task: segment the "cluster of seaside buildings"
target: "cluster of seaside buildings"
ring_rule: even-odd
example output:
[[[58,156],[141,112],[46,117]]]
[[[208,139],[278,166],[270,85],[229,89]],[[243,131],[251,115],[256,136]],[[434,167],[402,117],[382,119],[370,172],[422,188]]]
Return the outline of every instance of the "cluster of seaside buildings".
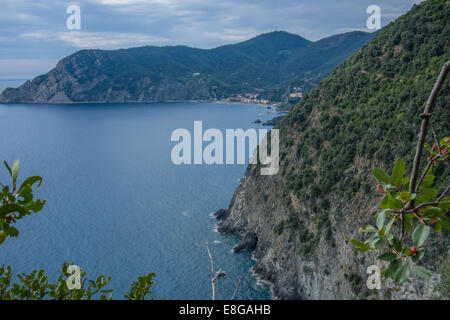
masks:
[[[256,89],[256,91],[260,91],[257,93],[253,93],[239,94],[233,95],[225,99],[224,100],[224,101],[231,102],[236,102],[254,104],[265,104],[269,105],[269,104],[273,105],[273,102],[267,99],[262,99],[258,98],[260,93],[261,92],[265,90],[262,89]],[[299,91],[302,89],[294,86],[293,91],[293,93],[292,91],[289,95],[289,99],[299,99],[303,97],[303,93]],[[192,74],[193,77],[197,77],[202,76],[200,75],[202,74],[197,72]],[[214,89],[218,88],[215,86],[213,86],[213,90]]]
[[[243,95],[239,94],[238,95],[232,96],[227,98],[226,101],[233,102],[249,103],[258,104],[272,104],[272,102],[270,100],[266,99],[258,99],[258,94],[247,94]]]

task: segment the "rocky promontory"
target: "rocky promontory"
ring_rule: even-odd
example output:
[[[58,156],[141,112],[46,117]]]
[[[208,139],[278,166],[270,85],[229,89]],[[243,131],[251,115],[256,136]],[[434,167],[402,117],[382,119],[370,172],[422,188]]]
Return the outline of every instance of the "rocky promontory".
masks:
[[[151,46],[114,50],[82,50],[62,59],[51,71],[26,82],[18,88],[6,88],[0,95],[0,103],[104,103],[149,102],[198,100],[221,100],[238,95],[242,101],[281,101],[282,95],[289,91],[291,80],[308,78],[309,83],[316,83],[325,77],[337,65],[367,42],[374,35],[358,31],[337,35],[313,42],[294,34],[278,31],[260,35],[244,42],[211,49],[201,49],[184,46],[167,46],[163,47]],[[314,80],[309,79],[311,72],[315,74]],[[309,90],[313,84],[309,84],[304,90]],[[252,95],[252,99],[245,98]]]

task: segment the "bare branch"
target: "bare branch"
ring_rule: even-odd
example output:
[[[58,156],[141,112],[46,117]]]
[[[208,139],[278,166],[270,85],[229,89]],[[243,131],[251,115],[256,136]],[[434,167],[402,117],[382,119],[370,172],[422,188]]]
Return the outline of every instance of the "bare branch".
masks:
[[[232,297],[231,296],[231,300],[235,300],[234,299],[239,289],[242,278],[243,277],[240,277],[236,288],[234,293]]]
[[[428,225],[421,217],[417,212],[413,211],[414,216],[418,219],[418,221],[424,225]]]
[[[448,185],[444,191],[439,197],[437,200],[439,202],[443,199],[450,190],[450,185]]]
[[[444,65],[438,78],[428,100],[424,111],[421,115],[422,119],[421,128],[413,165],[413,169],[411,175],[409,190],[410,194],[414,193],[419,170],[420,166],[420,161],[422,154],[428,126],[432,111],[433,106],[440,90],[444,82],[450,68],[450,61],[447,61]],[[414,205],[414,200],[410,200],[408,204],[408,209],[411,209]]]
[[[418,183],[417,184],[415,192],[417,193],[418,192],[421,185],[425,177],[430,169],[433,162],[440,158],[440,155],[437,156],[431,159],[428,163],[426,168],[424,172],[420,178]]]
[[[421,208],[427,206],[438,205],[440,202],[446,195],[449,192],[450,188],[450,184],[439,197],[436,201],[433,202],[423,203],[414,208],[410,210],[408,210],[408,212],[412,212],[416,211]]]
[[[209,249],[208,242],[205,243],[210,261],[210,267],[211,279],[212,293],[212,297],[211,295],[212,300],[215,300],[215,282],[216,278],[214,270],[214,263]]]
[[[400,240],[403,240],[404,235],[405,231],[405,218],[403,214],[401,214],[400,217],[401,223],[401,227]]]
[[[433,135],[434,141],[437,147],[439,154],[440,156],[441,152],[440,146],[439,144],[436,133],[432,124],[431,125],[430,124]]]

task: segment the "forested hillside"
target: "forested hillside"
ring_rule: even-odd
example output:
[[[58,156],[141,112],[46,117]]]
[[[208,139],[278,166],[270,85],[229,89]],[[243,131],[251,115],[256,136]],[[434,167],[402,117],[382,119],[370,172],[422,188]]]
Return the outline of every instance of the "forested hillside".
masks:
[[[407,163],[406,171],[410,172],[420,125],[420,114],[444,63],[450,59],[450,6],[447,0],[429,0],[415,6],[406,14],[384,28],[365,46],[337,68],[299,103],[290,112],[280,123],[280,172],[275,176],[260,176],[258,167],[250,166],[230,205],[228,218],[219,224],[222,231],[239,233],[243,235],[253,234],[257,238],[255,271],[265,279],[273,282],[276,295],[282,298],[392,298],[417,298],[434,296],[432,286],[438,282],[439,275],[425,283],[415,279],[397,291],[385,288],[379,292],[367,290],[365,283],[367,266],[376,263],[376,255],[354,253],[349,240],[358,236],[358,226],[372,222],[381,198],[375,189],[375,180],[369,173],[375,167],[381,167],[390,172],[396,157],[402,157]],[[449,82],[448,78],[436,102],[431,121],[438,137],[450,136]],[[423,263],[436,272],[445,259],[449,247],[448,232],[444,232],[442,236],[431,239],[431,250]],[[441,163],[432,170],[437,178],[434,185],[440,192],[449,183],[449,164]],[[434,144],[430,134],[429,144]]]
[[[374,35],[362,32],[352,32],[323,39],[317,42],[312,42],[299,36],[285,32],[277,31],[258,36],[248,41],[207,50],[178,46],[157,47],[153,46],[107,51],[103,50],[82,50],[62,59],[53,70],[25,83],[18,89],[6,89],[0,96],[0,103],[53,103],[76,102],[115,102],[222,99],[235,95],[253,94],[258,95],[258,99],[277,102],[288,95],[293,83],[298,83],[304,93],[310,89],[330,73],[332,69],[364,45]]]

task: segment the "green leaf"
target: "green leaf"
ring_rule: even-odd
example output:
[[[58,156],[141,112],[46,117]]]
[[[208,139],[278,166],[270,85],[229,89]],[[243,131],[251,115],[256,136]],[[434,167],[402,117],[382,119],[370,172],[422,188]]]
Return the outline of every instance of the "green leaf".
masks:
[[[19,233],[17,229],[16,228],[5,223],[2,226],[3,231],[9,236],[12,237],[17,237]]]
[[[396,160],[392,174],[392,177],[396,186],[400,186],[402,182],[405,166],[405,161],[404,163],[403,159],[400,158]]]
[[[38,185],[39,188],[42,182],[42,177],[38,176],[31,176],[26,179],[25,179],[18,190],[18,193],[20,193],[21,189],[22,189],[28,185],[29,185],[32,187],[34,183],[39,182]]]
[[[362,242],[359,241],[355,239],[351,239],[350,242],[359,248],[357,248],[352,249],[355,251],[359,251],[362,252],[367,251],[371,249],[371,247]]]
[[[46,202],[46,200],[41,201],[40,199],[39,199],[34,202],[27,203],[24,207],[27,210],[32,211],[35,213],[40,212],[38,211],[42,210],[42,209]]]
[[[445,214],[445,213],[441,208],[437,207],[429,207],[424,210],[423,217],[429,218],[438,217],[439,217]]]
[[[432,166],[430,166],[430,168],[423,180],[422,179],[421,187],[427,187],[432,185],[434,181],[435,177],[431,172],[432,172]],[[422,174],[424,173],[426,168],[425,168]]]
[[[396,196],[396,199],[400,200],[404,202],[405,202],[409,201],[411,197],[409,193],[410,192],[404,191],[400,193]]]
[[[366,226],[362,226],[359,231],[360,232],[368,233],[369,232],[378,232],[378,230],[374,227],[371,225],[364,225]]]
[[[382,239],[382,236],[381,236],[377,233],[373,235],[364,242],[364,243],[368,245],[372,248],[374,247],[377,242],[381,239]]]
[[[381,208],[388,209],[386,208],[391,208],[391,202],[390,204],[389,194],[386,194],[383,198],[381,202],[380,203],[379,207]]]
[[[374,248],[378,249],[385,246],[386,244],[386,240],[382,239],[378,240],[376,243],[375,241]]]
[[[20,198],[24,199],[22,200],[17,201],[21,204],[29,203],[33,198],[32,189],[30,185],[27,185],[21,189],[20,190],[17,194],[18,199],[19,198]]]
[[[398,253],[402,252],[402,246],[403,248],[401,240],[396,237],[395,236],[393,240],[394,248]]]
[[[391,176],[386,173],[383,169],[379,168],[374,168],[372,171],[372,175],[376,178],[378,182],[382,183],[386,183],[395,185],[394,181],[391,177]]]
[[[416,255],[412,257],[412,261],[415,263],[419,262],[424,256],[425,252],[425,250],[421,249],[416,253]]]
[[[423,278],[427,280],[429,280],[432,276],[432,272],[428,270],[421,266],[413,266],[412,269],[414,273]]]
[[[380,231],[384,226],[386,210],[390,210],[391,209],[386,209],[384,210],[382,210],[378,215],[376,222],[377,227]]]
[[[394,253],[386,253],[381,255],[377,258],[380,260],[391,262],[395,261],[397,259],[397,255]]]
[[[411,249],[409,247],[405,247],[403,251],[403,256],[407,257],[411,255]]]
[[[404,191],[405,190],[409,190],[410,178],[408,177],[404,177],[402,181]]]
[[[397,259],[396,260],[390,263],[390,264],[384,272],[384,275],[386,279],[390,278],[394,278],[399,269],[401,265],[401,260]]]
[[[412,237],[413,244],[417,247],[421,247],[423,245],[427,238],[430,232],[431,228],[422,224],[419,224],[414,231]]]
[[[7,205],[0,206],[0,218],[5,218],[7,214],[14,213],[18,213],[24,215],[28,214],[28,212],[21,206],[17,204],[5,204]]]
[[[427,200],[425,201],[433,201],[437,198],[438,194],[437,190],[436,190],[432,188],[427,188],[423,187],[425,188],[420,188],[422,192],[423,193],[421,197],[423,197]]]
[[[402,202],[393,198],[390,192],[388,192],[382,200],[379,206],[380,208],[387,209],[400,209],[402,206]]]
[[[450,208],[450,199],[449,197],[445,197],[445,198],[441,200],[438,206],[445,212],[448,212]]]
[[[390,231],[394,222],[395,222],[395,218],[392,218],[390,222],[386,225],[385,234],[388,234]]]
[[[15,160],[11,168],[11,175],[14,187],[16,184],[18,174],[19,166],[19,159]]]
[[[12,178],[12,171],[10,167],[6,161],[4,160],[3,162],[9,173]]]
[[[410,231],[412,226],[411,221],[407,216],[404,216],[404,227],[406,232],[409,232]]]
[[[447,141],[450,141],[450,137],[445,137],[440,141],[440,145],[443,146],[450,146],[450,142]]]
[[[7,236],[6,233],[2,232],[0,232],[0,244],[4,242]]]
[[[408,264],[403,264],[398,271],[395,277],[395,281],[400,284],[404,282],[408,279],[409,275],[410,269]]]

